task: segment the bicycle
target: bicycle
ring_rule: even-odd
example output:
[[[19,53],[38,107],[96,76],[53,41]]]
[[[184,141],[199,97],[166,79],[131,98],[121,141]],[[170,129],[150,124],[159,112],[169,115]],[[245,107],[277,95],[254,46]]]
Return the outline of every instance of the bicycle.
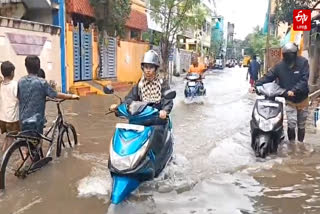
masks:
[[[24,178],[28,175],[38,170],[53,160],[52,155],[55,144],[57,144],[56,153],[56,157],[60,157],[62,148],[68,146],[72,148],[78,144],[77,134],[73,125],[64,121],[60,105],[66,100],[59,100],[51,99],[47,101],[57,102],[58,115],[56,119],[48,130],[44,135],[32,129],[26,131],[22,131],[17,134],[8,133],[8,136],[15,138],[14,143],[8,148],[3,157],[0,170],[0,190],[4,190],[6,185],[6,181],[12,180],[12,178]],[[42,142],[44,141],[48,142],[49,146],[45,157],[43,153]],[[55,141],[57,130],[58,132],[57,143]],[[13,167],[9,164],[12,159],[13,161]],[[74,137],[72,142],[69,137]]]

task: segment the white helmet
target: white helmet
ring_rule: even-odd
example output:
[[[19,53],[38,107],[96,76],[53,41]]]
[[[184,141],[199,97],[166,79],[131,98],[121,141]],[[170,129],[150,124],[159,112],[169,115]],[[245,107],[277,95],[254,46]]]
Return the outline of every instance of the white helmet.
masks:
[[[290,42],[286,44],[282,47],[282,52],[283,54],[290,53],[296,53],[298,52],[298,48],[296,44],[292,42]]]
[[[156,66],[157,67],[161,66],[160,65],[160,61],[159,56],[154,50],[151,50],[147,51],[144,55],[143,59],[141,63],[141,66],[143,66],[143,64],[152,64]]]

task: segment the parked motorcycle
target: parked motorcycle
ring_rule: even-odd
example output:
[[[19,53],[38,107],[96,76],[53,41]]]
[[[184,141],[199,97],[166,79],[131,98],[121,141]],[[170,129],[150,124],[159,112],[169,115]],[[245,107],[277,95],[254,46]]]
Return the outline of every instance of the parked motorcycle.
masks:
[[[257,157],[265,158],[268,154],[277,152],[278,146],[284,137],[283,132],[283,103],[275,100],[275,98],[284,95],[285,89],[280,88],[280,86],[275,83],[267,83],[262,86],[258,86],[256,92],[265,97],[262,99],[257,99],[253,109],[252,118],[250,123],[251,131],[251,145]]]
[[[113,138],[110,143],[108,167],[110,171],[113,181],[111,199],[111,203],[118,204],[128,197],[132,191],[139,187],[140,183],[145,181],[154,179],[160,174],[172,157],[173,149],[172,122],[169,116],[166,120],[159,119],[159,110],[154,108],[149,103],[133,101],[130,105],[123,103],[119,105],[116,112],[116,116],[123,118],[128,119],[129,123],[117,123]],[[169,90],[164,95],[164,99],[174,99],[177,92]],[[107,87],[103,90],[107,94],[112,94],[113,90]]]

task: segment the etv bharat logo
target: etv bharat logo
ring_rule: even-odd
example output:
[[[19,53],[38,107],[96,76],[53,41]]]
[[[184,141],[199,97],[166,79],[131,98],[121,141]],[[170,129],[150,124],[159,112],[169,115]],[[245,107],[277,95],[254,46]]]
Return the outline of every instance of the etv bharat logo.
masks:
[[[294,10],[293,13],[293,30],[296,31],[310,31],[311,29],[311,10]]]

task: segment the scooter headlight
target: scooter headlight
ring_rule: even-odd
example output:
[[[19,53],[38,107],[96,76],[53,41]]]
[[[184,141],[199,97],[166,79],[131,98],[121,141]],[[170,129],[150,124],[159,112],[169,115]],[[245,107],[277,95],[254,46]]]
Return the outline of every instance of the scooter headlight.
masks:
[[[130,155],[124,156],[122,156],[118,154],[114,151],[113,144],[113,140],[111,140],[110,145],[110,160],[113,167],[120,171],[126,170],[133,169],[137,166],[141,159],[145,154],[147,151],[148,146],[149,144],[149,140],[135,153]]]
[[[274,118],[266,119],[259,115],[259,114],[256,108],[254,111],[254,116],[257,122],[259,127],[262,131],[267,132],[271,131],[274,127],[281,119],[281,112],[275,117]]]

